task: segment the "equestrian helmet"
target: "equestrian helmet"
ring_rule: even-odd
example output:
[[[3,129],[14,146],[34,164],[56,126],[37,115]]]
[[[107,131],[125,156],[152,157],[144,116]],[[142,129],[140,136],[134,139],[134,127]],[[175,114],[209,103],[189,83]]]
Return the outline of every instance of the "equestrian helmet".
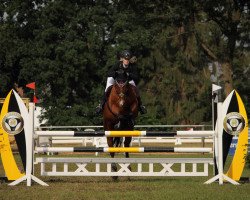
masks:
[[[130,59],[132,57],[132,53],[128,50],[125,50],[121,52],[121,58]]]

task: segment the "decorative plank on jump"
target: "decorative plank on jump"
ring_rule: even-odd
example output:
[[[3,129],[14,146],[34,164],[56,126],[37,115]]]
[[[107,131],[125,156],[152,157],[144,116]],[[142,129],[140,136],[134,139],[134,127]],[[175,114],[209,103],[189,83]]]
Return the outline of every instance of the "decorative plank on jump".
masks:
[[[35,164],[41,164],[41,175],[46,176],[208,176],[208,164],[213,165],[213,158],[41,158],[37,157]],[[110,166],[116,163],[117,167],[117,171],[112,171]],[[57,165],[59,169],[59,165],[63,165],[63,170],[58,170],[57,169]],[[52,164],[52,167],[45,167]],[[131,165],[132,169],[131,171],[129,167]],[[74,167],[71,167],[73,163]],[[51,171],[47,170],[51,169]]]
[[[119,147],[96,147],[98,148],[92,147],[36,147],[36,149],[35,149],[37,153],[58,152],[100,152],[115,153],[119,153],[128,152],[133,153],[152,152],[170,152],[189,153],[208,153],[212,152],[212,148],[194,148],[182,147],[184,148],[178,147]]]
[[[173,132],[161,131],[85,131],[81,132],[75,131],[36,131],[36,135],[41,136],[63,136],[84,137],[100,137],[104,136],[109,137],[130,137],[135,136],[156,137],[172,137],[176,136],[191,137],[207,137],[212,136],[214,135],[214,131],[177,131]]]

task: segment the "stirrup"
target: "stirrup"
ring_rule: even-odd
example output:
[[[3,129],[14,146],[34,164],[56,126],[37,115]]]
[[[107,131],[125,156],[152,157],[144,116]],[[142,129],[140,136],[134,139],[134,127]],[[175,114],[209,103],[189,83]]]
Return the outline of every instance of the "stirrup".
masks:
[[[146,114],[147,112],[147,110],[145,106],[141,105],[139,108],[139,112],[142,114]]]

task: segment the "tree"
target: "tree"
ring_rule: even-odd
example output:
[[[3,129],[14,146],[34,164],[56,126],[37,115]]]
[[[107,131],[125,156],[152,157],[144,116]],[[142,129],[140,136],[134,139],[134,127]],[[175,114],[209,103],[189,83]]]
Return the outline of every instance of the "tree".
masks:
[[[109,67],[117,61],[117,53],[123,49],[131,49],[138,59],[137,63],[141,74],[141,80],[138,86],[149,111],[147,115],[139,117],[137,123],[155,123],[182,124],[199,123],[211,121],[210,99],[211,87],[210,73],[208,67],[211,63],[221,68],[223,72],[219,78],[220,84],[225,85],[225,94],[229,93],[232,88],[236,87],[243,96],[243,101],[248,102],[250,88],[248,62],[249,64],[249,40],[248,36],[249,24],[247,17],[249,13],[249,4],[245,1],[224,0],[219,2],[211,0],[207,1],[144,1],[140,0],[130,1],[107,0],[71,1],[32,0],[26,1],[15,0],[11,1],[4,0],[0,6],[0,46],[0,67],[0,95],[5,96],[14,83],[24,84],[35,81],[37,86],[37,95],[46,111],[45,116],[50,124],[59,125],[102,124],[102,118],[94,116],[94,109],[103,93],[106,80],[106,73]],[[248,103],[246,108],[250,110],[250,106]]]
[[[239,55],[243,53],[248,47],[248,41],[247,37],[249,29],[249,20],[246,18],[249,14],[249,5],[248,1],[229,0],[221,1],[212,1],[200,1],[200,5],[206,16],[206,24],[210,24],[208,25],[205,33],[204,32],[199,35],[201,44],[204,50],[211,60],[217,61],[221,64],[222,70],[222,74],[221,81],[224,86],[225,90],[225,95],[227,95],[232,91],[233,87],[233,79],[234,71],[236,71],[236,67],[234,67],[235,60],[241,59]],[[207,31],[209,31],[210,39],[207,34]],[[204,33],[207,35],[204,37]],[[205,37],[209,39],[205,40]]]

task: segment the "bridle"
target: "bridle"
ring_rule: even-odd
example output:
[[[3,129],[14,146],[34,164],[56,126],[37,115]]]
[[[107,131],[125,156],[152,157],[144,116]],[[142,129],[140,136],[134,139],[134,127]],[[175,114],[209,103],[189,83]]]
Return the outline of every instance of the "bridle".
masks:
[[[115,79],[115,84],[118,85],[118,86],[120,90],[121,91],[123,87],[127,85],[128,84],[128,80],[127,80],[124,82],[120,82],[116,80]],[[115,89],[115,90],[118,96],[122,98],[126,95],[126,94],[122,92],[118,92],[116,88]]]

